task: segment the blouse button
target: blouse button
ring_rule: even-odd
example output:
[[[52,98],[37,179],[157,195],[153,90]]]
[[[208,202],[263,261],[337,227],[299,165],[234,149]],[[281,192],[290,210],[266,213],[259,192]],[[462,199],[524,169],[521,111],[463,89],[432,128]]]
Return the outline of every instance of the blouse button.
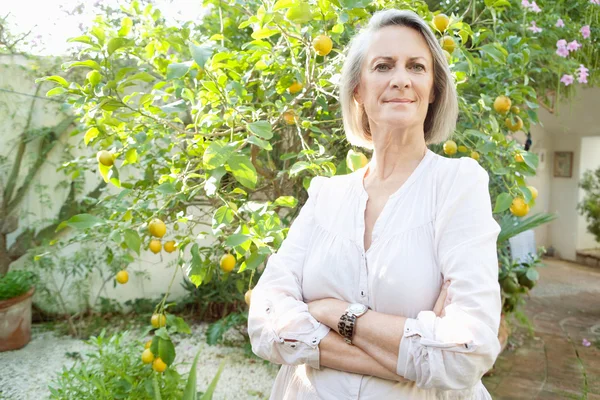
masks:
[[[268,307],[267,306],[266,313],[269,313],[270,312],[270,308]]]
[[[296,347],[296,344],[291,344],[291,347],[294,348]]]
[[[365,297],[363,296],[365,296],[364,291],[361,291],[361,296]]]

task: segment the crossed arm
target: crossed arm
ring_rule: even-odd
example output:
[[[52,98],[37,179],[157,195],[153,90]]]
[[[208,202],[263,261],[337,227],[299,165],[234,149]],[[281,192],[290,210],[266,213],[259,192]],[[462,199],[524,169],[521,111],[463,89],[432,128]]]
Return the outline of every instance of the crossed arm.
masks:
[[[314,318],[332,329],[321,341],[319,345],[320,355],[320,365],[339,370],[382,378],[397,381],[408,381],[395,373],[398,357],[398,351],[406,318],[377,312],[370,310],[356,321],[354,336],[352,341],[354,345],[348,345],[342,337],[337,332],[337,325],[340,317],[346,310],[348,303],[334,298],[327,298],[308,303],[309,311]],[[442,315],[447,296],[447,289],[443,286],[433,311],[438,315]]]

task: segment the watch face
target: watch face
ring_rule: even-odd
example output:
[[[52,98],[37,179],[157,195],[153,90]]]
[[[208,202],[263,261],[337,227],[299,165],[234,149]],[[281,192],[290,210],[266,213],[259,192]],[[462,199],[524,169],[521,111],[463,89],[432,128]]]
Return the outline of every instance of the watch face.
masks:
[[[367,306],[360,304],[353,304],[349,306],[349,311],[354,314],[361,314],[367,311]]]

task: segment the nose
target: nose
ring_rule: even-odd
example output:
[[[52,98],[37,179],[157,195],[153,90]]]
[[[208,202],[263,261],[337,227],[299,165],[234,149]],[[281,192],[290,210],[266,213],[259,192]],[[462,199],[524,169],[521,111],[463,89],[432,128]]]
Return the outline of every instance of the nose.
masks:
[[[392,74],[390,82],[390,86],[395,89],[406,88],[410,87],[411,83],[410,77],[407,71],[402,68],[396,68]]]

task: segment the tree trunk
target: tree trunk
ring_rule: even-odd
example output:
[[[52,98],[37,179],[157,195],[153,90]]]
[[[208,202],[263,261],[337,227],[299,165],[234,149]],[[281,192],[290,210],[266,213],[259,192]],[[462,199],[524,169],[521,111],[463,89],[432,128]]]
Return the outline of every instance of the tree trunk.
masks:
[[[11,264],[11,260],[6,249],[6,235],[2,233],[0,233],[0,277],[4,276],[8,271],[9,265]]]

